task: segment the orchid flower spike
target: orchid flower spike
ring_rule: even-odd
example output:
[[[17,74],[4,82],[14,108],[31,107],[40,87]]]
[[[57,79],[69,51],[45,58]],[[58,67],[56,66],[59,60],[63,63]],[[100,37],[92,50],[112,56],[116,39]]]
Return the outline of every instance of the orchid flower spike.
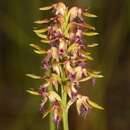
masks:
[[[44,118],[51,112],[53,116],[53,119],[58,129],[62,120],[63,122],[63,126],[64,130],[68,130],[68,126],[67,122],[68,118],[68,111],[71,105],[75,103],[77,110],[78,114],[85,118],[90,109],[95,108],[102,110],[105,109],[94,102],[90,100],[88,96],[83,96],[85,95],[80,94],[79,88],[81,87],[81,82],[92,81],[93,86],[96,82],[96,78],[103,78],[99,71],[92,70],[88,65],[93,59],[90,52],[88,52],[88,48],[91,48],[97,46],[97,43],[89,43],[91,44],[86,43],[86,37],[90,37],[95,36],[98,34],[93,26],[85,22],[84,17],[93,18],[97,17],[97,16],[88,12],[88,10],[80,8],[75,6],[69,9],[64,3],[60,2],[54,4],[50,6],[40,8],[41,11],[52,11],[53,16],[49,19],[39,20],[34,23],[40,24],[41,28],[33,30],[40,39],[40,45],[34,44],[30,44],[31,48],[32,46],[35,52],[43,57],[41,64],[42,70],[42,75],[38,76],[33,74],[27,74],[27,76],[34,79],[41,80],[41,84],[38,93],[37,91],[27,90],[30,93],[41,97],[41,101],[40,110]],[[47,46],[46,49],[41,45],[44,44]],[[48,101],[50,105],[48,107],[47,103]],[[46,26],[42,24],[48,24]]]

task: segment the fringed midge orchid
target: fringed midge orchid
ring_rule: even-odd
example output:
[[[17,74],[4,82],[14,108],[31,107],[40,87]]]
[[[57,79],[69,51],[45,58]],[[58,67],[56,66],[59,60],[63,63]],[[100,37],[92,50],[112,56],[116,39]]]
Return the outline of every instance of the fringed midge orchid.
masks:
[[[41,65],[44,72],[45,70],[44,76],[39,76],[32,74],[27,74],[27,76],[34,79],[38,79],[42,81],[42,84],[39,89],[39,93],[31,90],[26,91],[34,95],[41,96],[42,102],[41,100],[40,110],[45,118],[49,113],[53,113],[53,120],[56,124],[58,129],[61,121],[63,121],[63,126],[64,130],[68,130],[68,120],[67,122],[68,115],[68,111],[70,107],[73,103],[76,103],[76,107],[79,115],[85,117],[90,109],[95,108],[102,110],[104,108],[100,106],[92,101],[86,96],[81,95],[78,88],[80,88],[80,83],[90,80],[92,81],[92,84],[95,84],[96,78],[102,78],[103,76],[97,71],[92,70],[86,65],[94,59],[90,55],[87,48],[91,48],[97,46],[97,43],[91,43],[87,44],[84,39],[86,36],[89,37],[94,36],[99,34],[95,31],[95,27],[85,22],[84,17],[88,17],[93,18],[97,17],[96,15],[89,13],[87,9],[79,8],[75,6],[69,9],[64,3],[60,2],[46,7],[41,7],[40,10],[43,11],[51,10],[54,15],[54,17],[47,19],[35,21],[35,23],[40,25],[47,24],[48,27],[39,29],[35,29],[33,30],[40,39],[40,42],[45,43],[49,45],[49,49],[44,49],[40,46],[35,44],[30,44],[31,47],[33,47],[35,53],[43,55],[43,59]],[[50,107],[47,109],[45,106],[46,102],[50,102]]]

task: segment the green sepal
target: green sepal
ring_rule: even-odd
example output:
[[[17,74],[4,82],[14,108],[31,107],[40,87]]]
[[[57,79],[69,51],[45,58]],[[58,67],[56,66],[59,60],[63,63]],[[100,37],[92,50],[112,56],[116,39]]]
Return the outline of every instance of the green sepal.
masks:
[[[32,74],[26,74],[26,76],[31,78],[34,79],[41,79],[41,76],[39,76]]]
[[[46,54],[47,52],[43,50],[35,50],[33,51],[37,54],[41,54],[39,55],[43,54]]]
[[[96,43],[92,43],[90,44],[89,44],[86,46],[90,48],[95,47],[99,45]]]
[[[104,108],[96,103],[92,101],[89,99],[87,99],[88,104],[92,107],[97,109],[104,110]]]
[[[88,36],[95,36],[99,34],[100,33],[94,32],[83,32],[83,35]]]
[[[39,8],[39,10],[44,11],[49,10],[53,8],[53,6],[45,6],[47,7],[43,7]]]
[[[89,75],[95,78],[100,78],[105,77],[99,73],[101,73],[102,72],[94,71],[92,72],[88,72]]]
[[[30,90],[26,90],[27,92],[33,95],[39,96],[39,93],[35,91]]]
[[[87,12],[83,13],[83,15],[87,17],[94,18],[99,17],[97,15]]]

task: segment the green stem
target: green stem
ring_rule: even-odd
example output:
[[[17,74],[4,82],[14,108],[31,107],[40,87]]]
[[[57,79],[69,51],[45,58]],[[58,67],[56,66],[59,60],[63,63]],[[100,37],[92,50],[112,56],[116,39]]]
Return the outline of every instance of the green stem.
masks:
[[[63,111],[63,116],[62,114],[63,118],[62,116],[63,124],[63,130],[69,130],[68,120],[68,116],[67,103],[67,94],[65,90],[64,91],[64,87],[61,83],[61,88],[62,98],[62,102],[64,110]]]
[[[64,109],[63,114],[63,129],[65,130],[69,130],[68,121],[68,110],[66,109],[67,107],[67,95],[65,91],[63,94],[63,99],[62,97]]]
[[[51,111],[50,116],[50,130],[55,130],[55,125],[53,121],[53,115]]]
[[[65,91],[64,84],[63,84],[65,77],[64,70],[61,66],[61,77],[63,80],[63,82],[61,84],[61,92],[62,100],[63,108],[64,108],[62,117],[63,123],[63,130],[69,130],[68,120],[68,116],[67,103],[67,92]],[[63,28],[63,32],[66,37],[68,36],[69,26],[68,22],[69,20],[69,15],[70,15],[68,12],[65,14]]]

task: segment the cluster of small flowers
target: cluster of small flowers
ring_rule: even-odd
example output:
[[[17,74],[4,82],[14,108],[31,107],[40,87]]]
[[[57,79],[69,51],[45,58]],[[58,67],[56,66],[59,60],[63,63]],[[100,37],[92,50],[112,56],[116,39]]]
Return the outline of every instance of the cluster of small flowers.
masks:
[[[38,54],[44,55],[44,59],[42,61],[42,67],[45,72],[44,76],[38,76],[31,74],[26,75],[30,77],[36,79],[41,79],[44,83],[41,85],[38,93],[30,90],[27,91],[35,95],[39,95],[42,97],[42,101],[40,109],[44,116],[45,117],[49,112],[53,113],[54,120],[57,125],[58,126],[62,118],[62,114],[64,110],[69,108],[73,103],[76,103],[77,111],[81,116],[86,117],[88,110],[93,107],[100,109],[104,109],[92,101],[86,96],[79,94],[78,89],[80,86],[80,82],[85,82],[83,81],[91,80],[95,81],[96,78],[101,78],[100,72],[90,70],[89,68],[86,68],[86,64],[89,60],[93,60],[86,48],[97,46],[97,43],[91,44],[84,44],[84,36],[93,36],[99,33],[94,32],[95,28],[85,22],[83,16],[90,17],[96,17],[96,15],[88,13],[88,9],[82,9],[77,7],[73,7],[69,9],[65,5],[65,4],[60,2],[50,6],[39,8],[43,11],[48,10],[52,10],[54,17],[47,19],[36,21],[34,22],[41,25],[45,24],[49,24],[47,28],[35,29],[34,31],[41,39],[41,43],[47,43],[50,49],[46,50],[34,44],[30,44],[34,48],[34,52]],[[68,94],[67,103],[67,107],[65,109],[62,102],[62,91]],[[48,100],[51,104],[51,107],[45,111],[45,104]]]

